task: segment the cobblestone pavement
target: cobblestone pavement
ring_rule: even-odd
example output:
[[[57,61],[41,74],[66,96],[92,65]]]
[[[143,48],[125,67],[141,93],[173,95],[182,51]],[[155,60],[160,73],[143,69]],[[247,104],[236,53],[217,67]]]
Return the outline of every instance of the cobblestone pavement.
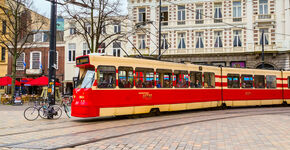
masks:
[[[290,149],[290,107],[273,107],[239,108],[224,110],[206,110],[179,112],[162,114],[161,116],[129,119],[125,117],[93,118],[87,119],[73,118],[69,119],[64,115],[59,120],[54,120],[38,119],[34,121],[26,121],[23,116],[23,110],[28,106],[6,106],[0,105],[0,149],[67,149],[126,150],[130,149],[143,150],[163,150],[220,149],[238,150],[243,149]]]

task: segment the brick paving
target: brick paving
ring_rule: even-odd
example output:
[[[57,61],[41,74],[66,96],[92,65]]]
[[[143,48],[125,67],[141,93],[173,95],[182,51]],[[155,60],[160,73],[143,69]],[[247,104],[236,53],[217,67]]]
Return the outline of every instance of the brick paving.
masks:
[[[26,121],[23,116],[23,110],[28,106],[6,106],[0,105],[0,149],[56,149],[58,148],[67,149],[122,150],[194,150],[199,149],[203,150],[214,149],[228,150],[259,149],[290,149],[290,107],[277,107],[247,108],[231,109],[227,110],[195,111],[172,113],[159,116],[133,119],[122,118],[101,118],[85,119],[73,118],[69,119],[63,114],[62,118],[58,120],[54,120],[38,119],[34,121]]]

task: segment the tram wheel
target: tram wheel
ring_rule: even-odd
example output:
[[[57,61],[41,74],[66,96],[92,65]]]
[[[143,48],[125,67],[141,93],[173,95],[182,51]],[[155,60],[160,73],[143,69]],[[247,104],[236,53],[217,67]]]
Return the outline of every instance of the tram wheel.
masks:
[[[149,114],[153,116],[159,116],[161,113],[159,109],[160,108],[153,108],[151,109]]]

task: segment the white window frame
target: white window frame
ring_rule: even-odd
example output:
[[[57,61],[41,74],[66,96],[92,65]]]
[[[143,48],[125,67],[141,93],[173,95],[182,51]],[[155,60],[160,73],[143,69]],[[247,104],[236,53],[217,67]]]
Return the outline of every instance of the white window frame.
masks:
[[[222,3],[220,4],[214,4],[214,11],[213,15],[214,15],[214,19],[222,19],[223,18],[222,9]],[[216,12],[217,14],[217,16],[215,16]]]
[[[121,57],[121,48],[113,48],[113,56],[118,57]],[[115,53],[117,55],[114,55],[114,51]],[[118,51],[120,55],[118,56]]]
[[[269,0],[267,0],[267,3],[261,3],[260,1],[262,0],[259,0],[259,13],[261,15],[268,15],[269,13]],[[265,8],[266,7],[268,8]]]
[[[186,19],[185,5],[181,6],[180,7],[184,7],[184,9],[179,8],[179,5],[177,6],[178,14],[177,15],[178,21],[185,21]],[[180,18],[179,16],[180,14]]]
[[[76,57],[76,44],[76,43],[69,43],[68,46],[68,57],[67,58],[68,62],[74,62],[75,61],[75,57],[74,56],[73,58],[73,53],[74,51]],[[74,45],[75,47],[74,49],[70,49],[70,44]],[[71,50],[71,57],[69,57],[69,53]],[[71,60],[68,59],[72,58],[71,59]]]
[[[169,48],[168,38],[168,34],[166,33],[162,34],[161,35],[161,49],[164,49],[165,51],[166,47]],[[165,37],[165,38],[164,39],[164,37]]]
[[[33,42],[43,42],[44,40],[44,35],[43,34],[45,33],[41,32],[37,32],[39,33],[35,33],[33,36]],[[41,40],[40,41],[36,41],[36,36],[37,34],[41,34]]]
[[[56,51],[56,57],[57,55],[56,60],[56,68],[54,69],[58,69],[58,63],[59,59],[58,61],[59,53],[60,52]],[[48,67],[49,69],[49,64],[50,58],[49,51],[48,53]]]
[[[22,66],[22,68],[19,67],[21,66],[17,66],[17,63],[21,61],[18,61],[20,60],[16,60],[16,70],[25,70],[25,65],[24,67],[25,59],[25,53],[24,52],[19,55],[23,55],[23,60],[21,62]],[[17,58],[19,59],[21,57]]]
[[[139,8],[138,11],[138,22],[142,22],[146,21],[146,8]],[[145,9],[145,11],[144,12],[140,12],[140,9]],[[145,14],[145,15],[144,16],[144,14]],[[143,19],[143,17],[144,17],[144,18]]]
[[[146,36],[142,34],[143,35],[138,35],[138,48],[141,49],[146,49],[146,39],[145,41]]]
[[[115,24],[114,27],[114,33],[120,33],[121,31],[121,24]]]
[[[271,29],[267,28],[260,28],[259,31],[259,45],[261,45],[261,41],[262,31],[260,30],[264,30],[267,32],[264,32],[264,36],[263,41],[264,39],[264,45],[270,45],[270,43],[271,43],[269,30]],[[268,44],[266,44],[266,38],[268,40]]]
[[[195,32],[196,37],[195,48],[204,48],[204,32],[200,31],[202,32]],[[199,43],[199,47],[197,47],[197,43]]]
[[[86,31],[84,32],[88,31],[87,32],[86,34],[90,34],[91,32],[91,24],[89,23],[85,23],[85,24]]]
[[[184,32],[182,33],[177,33],[178,35],[178,40],[176,41],[178,41],[177,45],[177,49],[185,49],[186,47],[186,33]],[[179,47],[179,45],[181,42],[181,47]],[[182,43],[183,40],[184,46]]]
[[[82,53],[83,51],[83,53],[81,54],[86,55],[90,54],[90,50],[87,43],[83,43]]]
[[[196,14],[195,19],[198,20],[203,20],[203,5],[201,4],[197,4],[196,7]]]
[[[39,53],[39,58],[40,56],[39,61],[39,67],[36,69],[41,69],[40,66],[42,65],[43,68],[42,61],[42,52],[40,51],[34,51],[30,52],[30,69],[33,69],[33,57],[32,59],[33,53]]]
[[[215,48],[223,48],[223,44],[224,44],[223,40],[222,36],[223,38],[223,31],[214,31],[214,43],[213,41],[214,45],[214,49]],[[217,43],[217,47],[216,44],[216,39],[218,41]],[[221,45],[221,47],[220,47],[220,43]],[[219,42],[221,41],[221,43]],[[219,33],[221,34],[218,34]]]
[[[241,18],[242,16],[242,2],[240,1],[233,1],[233,14],[233,18]],[[241,4],[239,5],[234,5],[236,3],[238,2]]]
[[[233,30],[233,47],[237,47],[242,47],[243,45],[242,34],[242,30]],[[236,36],[239,40],[240,38],[241,44],[241,46],[238,45],[238,39],[236,45],[237,46],[235,46],[235,42],[234,44]],[[238,33],[238,34],[235,33],[239,32]]]

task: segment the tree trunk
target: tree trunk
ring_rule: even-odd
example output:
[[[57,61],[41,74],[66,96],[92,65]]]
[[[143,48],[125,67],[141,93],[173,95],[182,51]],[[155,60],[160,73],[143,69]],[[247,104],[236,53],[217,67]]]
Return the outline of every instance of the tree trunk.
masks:
[[[12,56],[12,60],[13,58],[12,63],[12,78],[11,89],[11,93],[13,99],[15,95],[15,87],[16,73],[16,56]]]

